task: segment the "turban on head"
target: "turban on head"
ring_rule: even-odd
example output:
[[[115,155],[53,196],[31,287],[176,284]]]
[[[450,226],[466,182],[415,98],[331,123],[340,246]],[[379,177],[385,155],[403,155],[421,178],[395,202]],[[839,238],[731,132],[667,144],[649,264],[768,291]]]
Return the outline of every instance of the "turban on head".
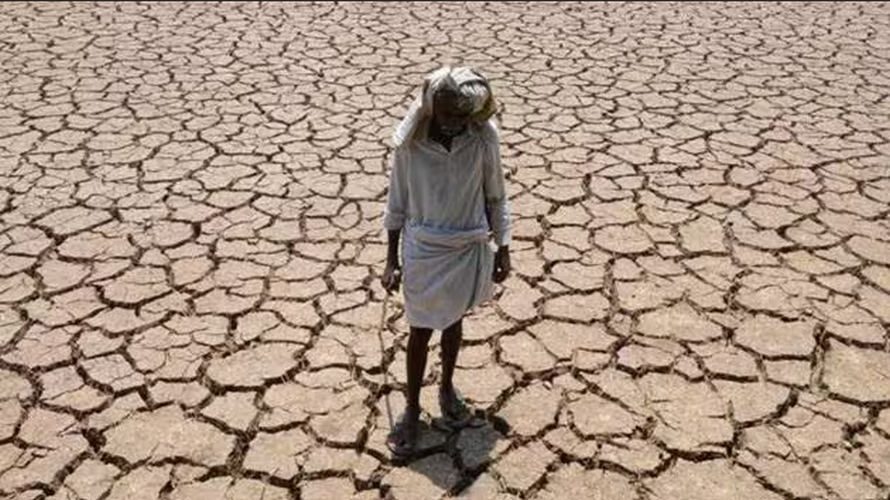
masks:
[[[446,66],[432,73],[426,77],[421,92],[411,105],[406,116],[398,126],[393,136],[394,142],[397,148],[412,139],[419,128],[433,113],[433,103],[437,95],[447,93],[452,95],[458,108],[470,114],[473,122],[479,124],[483,123],[496,113],[496,104],[492,94],[490,85],[487,79],[473,69],[466,67],[450,67]]]

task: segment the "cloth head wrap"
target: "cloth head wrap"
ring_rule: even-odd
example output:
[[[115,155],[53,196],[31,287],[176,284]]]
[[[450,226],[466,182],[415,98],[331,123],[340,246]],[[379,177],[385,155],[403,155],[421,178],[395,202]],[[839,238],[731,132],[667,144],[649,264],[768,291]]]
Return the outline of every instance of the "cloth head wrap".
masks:
[[[393,136],[393,141],[396,147],[401,146],[412,139],[420,128],[433,115],[433,102],[436,95],[441,92],[453,93],[457,98],[456,103],[459,108],[472,114],[471,121],[477,124],[482,124],[494,115],[496,111],[496,103],[492,95],[490,85],[487,79],[473,69],[466,67],[450,67],[446,66],[437,70],[426,77],[421,92],[412,103],[405,117],[398,126]]]

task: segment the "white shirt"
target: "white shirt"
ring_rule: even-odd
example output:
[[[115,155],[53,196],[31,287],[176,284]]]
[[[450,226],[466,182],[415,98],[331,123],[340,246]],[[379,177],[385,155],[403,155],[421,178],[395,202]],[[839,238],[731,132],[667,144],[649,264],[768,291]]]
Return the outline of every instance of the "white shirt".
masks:
[[[451,151],[428,138],[425,132],[395,151],[391,165],[389,193],[384,218],[384,227],[388,230],[404,229],[402,241],[403,274],[406,312],[410,326],[442,330],[460,319],[468,309],[490,299],[492,290],[493,253],[487,238],[490,230],[496,245],[508,245],[510,238],[509,217],[497,130],[492,120],[480,126],[471,126],[463,133],[453,139]],[[487,206],[490,219],[486,217]]]
[[[383,223],[386,230],[396,230],[408,225],[417,225],[436,229],[460,231],[488,227],[492,231],[495,244],[501,246],[509,244],[510,239],[509,216],[504,177],[501,161],[499,136],[492,120],[481,126],[471,126],[463,133],[455,137],[450,151],[428,138],[426,133],[395,151],[391,165],[388,199]],[[492,219],[486,223],[486,205]]]

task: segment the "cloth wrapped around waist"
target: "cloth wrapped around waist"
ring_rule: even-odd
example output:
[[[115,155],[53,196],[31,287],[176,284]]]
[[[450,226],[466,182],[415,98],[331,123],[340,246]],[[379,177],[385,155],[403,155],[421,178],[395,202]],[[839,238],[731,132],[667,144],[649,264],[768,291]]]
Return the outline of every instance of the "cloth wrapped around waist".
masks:
[[[443,229],[415,225],[407,227],[403,241],[403,271],[406,313],[411,326],[441,330],[463,317],[467,310],[489,299],[492,291],[493,252],[488,242],[488,228],[483,227],[466,230]]]

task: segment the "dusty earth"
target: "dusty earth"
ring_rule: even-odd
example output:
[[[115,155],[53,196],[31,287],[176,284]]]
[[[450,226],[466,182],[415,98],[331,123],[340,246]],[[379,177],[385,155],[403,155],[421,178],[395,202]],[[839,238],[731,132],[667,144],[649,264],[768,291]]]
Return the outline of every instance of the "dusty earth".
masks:
[[[0,494],[2,500],[393,499],[678,500],[887,499],[890,489],[890,4],[865,4],[323,4],[2,4],[0,8]],[[456,381],[481,414],[476,426],[456,433],[425,428],[422,453],[408,464],[393,464],[382,442],[401,406],[406,326],[397,299],[389,310],[382,354],[377,329],[383,298],[378,280],[385,253],[381,216],[386,194],[389,136],[425,74],[445,63],[471,64],[490,77],[503,107],[499,115],[514,223],[514,274],[498,291],[499,300],[470,316]],[[435,365],[424,393],[428,422],[435,423]]]

